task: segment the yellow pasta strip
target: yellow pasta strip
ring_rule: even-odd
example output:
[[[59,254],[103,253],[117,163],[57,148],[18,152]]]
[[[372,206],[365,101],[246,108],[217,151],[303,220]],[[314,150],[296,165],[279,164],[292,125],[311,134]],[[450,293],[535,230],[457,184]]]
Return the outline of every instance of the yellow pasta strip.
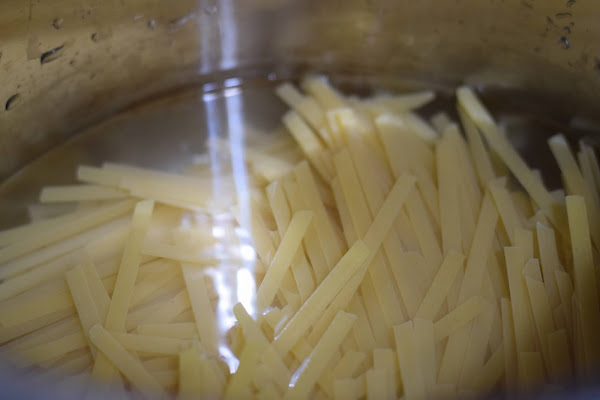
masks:
[[[346,351],[342,356],[342,357],[335,367],[332,372],[335,379],[351,378],[358,370],[366,358],[365,354],[361,352],[351,351]]]
[[[318,238],[316,224],[310,224],[307,233],[304,238],[304,245],[317,282],[320,283],[326,276],[330,268],[326,261],[322,246],[324,245]],[[284,182],[284,187],[288,201],[290,204],[292,211],[297,212],[308,208],[301,195],[298,184],[290,179],[285,181]]]
[[[495,304],[490,304],[473,323],[467,348],[465,354],[461,372],[460,373],[459,388],[467,388],[472,386],[473,382],[473,378],[484,365],[485,358],[488,348],[488,344],[491,332],[493,320],[498,312]]]
[[[552,310],[549,301],[543,282],[534,278],[527,276],[525,279],[527,287],[535,324],[539,340],[542,347],[542,351],[547,369],[550,369],[550,350],[548,346],[547,337],[550,333],[554,332],[556,328],[554,323]]]
[[[600,168],[599,163],[593,148],[585,143],[580,142],[580,146],[587,155],[588,159],[592,166],[592,171],[594,175],[594,178],[596,182],[596,185],[600,185]]]
[[[489,393],[501,379],[505,369],[504,352],[504,344],[501,344],[494,352],[476,376],[473,383],[473,387],[480,393]]]
[[[497,209],[506,232],[510,240],[511,245],[516,246],[515,237],[515,231],[519,228],[521,228],[521,223],[520,218],[509,193],[500,180],[496,180],[491,183],[489,187]]]
[[[29,219],[29,224],[19,226],[0,232],[0,242],[2,241],[3,233],[19,231],[23,228],[27,228],[30,224],[41,222],[57,217],[66,215],[75,211],[79,211],[87,207],[93,207],[91,204],[87,205],[71,203],[66,203],[44,204],[35,203],[27,205],[27,212]]]
[[[268,185],[265,190],[269,205],[279,231],[282,236],[287,229],[292,217],[289,206],[288,206],[283,185],[283,181],[277,180]]]
[[[69,355],[58,362],[52,364],[52,368],[39,373],[30,379],[28,380],[28,384],[33,386],[36,385],[50,385],[67,376],[81,373],[87,370],[92,361],[91,353],[85,351],[81,354],[77,354],[82,350],[78,350],[72,353],[74,356]]]
[[[203,391],[203,383],[202,379],[198,379],[202,376],[202,364],[200,363],[197,351],[194,347],[191,347],[181,352],[178,357],[179,367],[178,394],[184,399],[195,398],[202,395]]]
[[[388,326],[381,306],[377,298],[375,286],[369,274],[366,274],[360,284],[360,289],[368,318],[375,341],[376,347],[382,348],[391,347],[392,343],[392,339],[390,327]]]
[[[485,265],[493,246],[494,233],[498,216],[488,195],[483,199],[473,239],[466,264],[463,280],[460,287],[459,300],[459,304],[472,296],[479,294],[484,278],[486,271]]]
[[[576,378],[581,381],[585,380],[587,372],[586,356],[585,351],[585,345],[581,317],[581,305],[578,300],[575,293],[574,292],[571,303],[572,307],[573,323],[573,336],[572,343],[575,372]]]
[[[465,302],[444,316],[434,324],[435,338],[437,342],[438,342],[460,329],[480,314],[485,308],[486,303],[484,299],[478,296],[475,296]]]
[[[600,211],[594,201],[593,195],[589,191],[575,159],[564,136],[559,134],[554,136],[547,141],[553,154],[559,165],[565,184],[568,194],[573,195],[579,195],[583,197],[586,208],[590,233],[593,242],[596,249],[600,249],[600,224],[597,222],[600,221]]]
[[[568,331],[572,337],[573,332],[572,328],[573,324],[572,306],[571,301],[573,294],[573,285],[570,277],[568,273],[558,270],[554,272],[554,280],[556,283],[562,304],[565,310],[565,315],[567,319],[568,324],[567,325]]]
[[[457,180],[457,173],[453,158],[453,150],[450,141],[446,136],[436,144],[436,163],[438,174],[439,206],[440,210],[440,225],[442,241],[443,253],[446,254],[451,250],[459,252],[463,252],[463,248],[460,215],[458,201],[458,195],[456,190]]]
[[[126,213],[132,209],[134,202],[130,200],[126,200],[117,203],[104,206],[82,213],[77,213],[70,218],[62,220],[62,223],[49,226],[47,230],[33,231],[27,237],[4,248],[0,249],[0,263],[4,263],[35,250],[62,240],[110,220],[114,219]]]
[[[179,278],[181,279],[180,271],[177,265],[174,263],[169,262],[169,268],[165,268],[164,270],[155,271],[147,277],[138,276],[138,281],[134,287],[130,305],[131,310],[132,309],[146,302],[162,287],[172,279]]]
[[[431,141],[439,138],[437,132],[423,119],[417,114],[413,112],[407,112],[402,114],[402,118],[407,125],[410,130],[412,131],[422,139],[426,141]]]
[[[13,352],[18,353],[22,350],[47,342],[55,340],[63,336],[74,333],[80,330],[80,323],[76,316],[69,316],[69,317],[49,324],[35,331],[26,334],[2,346],[2,354],[7,354]]]
[[[578,159],[588,190],[592,195],[597,206],[600,206],[600,194],[598,193],[600,190],[600,167],[596,158],[593,148],[580,141],[579,143],[580,147],[580,151],[578,154]]]
[[[72,316],[72,310],[64,310],[51,313],[20,324],[8,327],[0,327],[0,344],[3,344],[14,339],[61,320],[62,319]]]
[[[22,359],[19,363],[23,368],[32,364],[40,364],[60,357],[72,351],[86,347],[88,344],[86,339],[80,329],[78,332],[63,336],[52,341],[43,343],[23,350],[21,355]]]
[[[101,321],[105,321],[106,315],[110,301],[108,294],[101,280],[96,267],[91,261],[83,261],[82,267],[88,287],[96,309],[101,320]]]
[[[158,323],[163,323],[174,322],[179,315],[191,307],[189,296],[186,289],[183,289],[173,296],[161,302],[156,302],[147,306],[134,311],[127,315],[126,330],[129,331],[135,329],[139,324]]]
[[[458,387],[460,383],[460,376],[467,352],[468,348],[471,331],[473,323],[470,321],[456,329],[450,336],[445,348],[439,369],[438,378],[438,383],[446,385],[454,385]]]
[[[179,375],[178,371],[157,371],[152,373],[152,374],[163,388],[163,389],[168,390],[174,390],[178,383],[178,379]]]
[[[163,371],[174,370],[178,368],[179,356],[157,356],[142,360],[142,363],[147,370],[152,371]],[[190,349],[183,351],[182,353],[186,352]]]
[[[95,325],[90,331],[90,337],[92,341],[97,347],[110,361],[114,366],[122,372],[133,385],[148,397],[160,396],[164,396],[162,388],[158,382],[144,369],[143,365],[126,351],[113,336],[100,325]]]
[[[338,293],[346,284],[367,259],[370,252],[368,247],[361,241],[357,241],[348,251],[325,279],[310,297],[275,338],[274,344],[279,353],[283,355],[287,353],[295,344],[302,335],[319,319],[320,315]]]
[[[397,363],[397,357],[394,350],[390,349],[373,349],[373,365],[375,369],[385,371],[387,375],[387,380],[388,388],[387,392],[390,398],[396,398],[399,386],[398,383],[400,379],[400,375]]]
[[[256,396],[256,400],[276,400],[280,399],[281,395],[274,385],[271,384],[261,388]]]
[[[407,205],[413,212],[411,216],[411,223],[417,235],[423,253],[428,255],[429,266],[422,269],[411,266],[402,258],[398,250],[403,247],[400,238],[393,229],[383,242],[384,253],[388,260],[384,259],[385,269],[389,269],[394,276],[409,316],[413,316],[424,293],[426,284],[432,279],[433,271],[441,261],[441,251],[426,211],[421,202],[418,191],[413,191],[407,201]],[[360,179],[360,183],[372,216],[376,213],[384,202],[385,194],[389,192],[393,180],[385,165],[361,143],[354,140],[350,142],[350,149],[354,162],[354,169]],[[342,155],[342,163],[347,164],[343,168],[348,170],[353,169]],[[425,285],[419,285],[418,282],[425,282]],[[409,231],[414,230],[407,227]],[[411,204],[416,206],[411,208]]]
[[[417,311],[415,317],[417,318],[433,320],[437,315],[456,276],[459,269],[463,267],[464,256],[451,250],[445,258],[438,271],[422,302]]]
[[[335,318],[309,356],[306,360],[294,374],[290,383],[290,388],[287,392],[284,398],[289,399],[307,399],[311,391],[333,355],[337,350],[357,319],[354,315],[339,311]]]
[[[366,385],[367,393],[366,400],[387,399],[394,399],[396,395],[392,395],[389,391],[389,375],[386,370],[378,369],[371,369],[366,372]]]
[[[94,301],[93,296],[89,288],[85,274],[82,266],[79,266],[66,273],[66,280],[68,284],[71,295],[75,304],[82,328],[85,336],[89,343],[90,349],[93,355],[95,356],[95,349],[89,340],[89,330],[95,325],[103,322]]]
[[[531,230],[520,228],[516,228],[514,234],[515,246],[520,248],[524,256],[527,261],[534,258],[534,246],[533,233]]]
[[[385,155],[380,143],[374,134],[373,130],[374,128],[369,120],[360,115],[354,110],[350,108],[338,109],[337,120],[344,143],[354,153],[353,149],[361,148],[360,152],[364,155],[368,154],[373,160],[366,168],[374,168],[374,170],[385,171]],[[377,180],[381,183],[385,183],[387,175],[387,174],[378,175]]]
[[[367,99],[361,99],[359,104],[375,116],[382,114],[391,112],[396,113],[400,113],[419,108],[435,99],[435,92],[431,91],[417,91],[419,92],[404,93],[397,95],[379,95],[375,97]]]
[[[297,113],[293,111],[288,111],[283,118],[283,122],[289,131],[301,148],[303,152],[312,165],[326,181],[330,181],[333,176],[332,172],[329,166],[324,160],[323,156],[326,150],[322,144],[313,132],[311,128],[307,125]]]
[[[284,83],[276,88],[276,94],[291,108],[297,112],[317,131],[323,127],[325,123],[325,115],[319,104],[312,97],[303,95],[290,83]],[[329,137],[327,136],[322,138],[325,139]],[[326,142],[331,148],[330,143]]]
[[[478,130],[474,123],[466,114],[462,107],[458,106],[457,108],[462,124],[462,126],[465,131],[468,141],[470,152],[476,167],[475,169],[479,179],[480,186],[485,188],[491,180],[495,178],[495,174],[492,165],[488,152],[484,145]]]
[[[364,352],[367,353],[376,347],[375,339],[370,324],[364,304],[361,296],[358,293],[353,296],[348,305],[347,310],[352,313],[358,316],[359,320],[353,329],[353,334],[359,349]],[[319,333],[322,331],[316,331],[318,326],[320,329],[321,319],[309,336],[309,341],[314,344],[318,340],[317,335],[312,332]]]
[[[371,214],[375,214],[385,199],[385,195],[393,185],[394,179],[383,154],[377,154],[382,151],[377,143],[377,150],[373,149],[359,138],[354,137],[349,139],[348,146],[356,172],[364,192]]]
[[[544,285],[546,289],[551,306],[556,307],[560,302],[560,298],[557,286],[555,282],[554,275],[555,271],[561,269],[555,238],[554,230],[540,223],[536,223],[536,233],[541,265],[544,281]]]
[[[335,158],[335,165],[338,176],[350,213],[357,234],[359,238],[364,238],[368,231],[371,224],[372,220],[364,195],[361,191],[360,184],[356,178],[356,173],[353,167],[350,155],[347,151],[341,151]],[[369,273],[375,288],[375,293],[380,304],[388,327],[403,322],[404,318],[399,300],[392,285],[392,279],[384,263],[380,252],[376,251],[373,263],[369,269]]]
[[[437,364],[435,352],[435,348],[434,325],[431,320],[421,319],[417,318],[413,320],[413,330],[416,360],[417,360],[417,367],[419,368],[426,391],[430,388],[434,386],[437,380]]]
[[[399,368],[404,388],[404,393],[407,398],[425,398],[426,392],[424,378],[419,368],[418,353],[415,346],[415,340],[412,321],[407,322],[393,327]]]
[[[109,305],[104,326],[109,330],[124,331],[128,311],[130,304],[131,298],[137,275],[141,258],[141,248],[147,232],[152,214],[154,203],[151,201],[142,201],[137,204],[134,212],[131,231],[121,261],[110,304]]]
[[[315,219],[313,221],[317,229],[317,234],[321,241],[328,244],[322,247],[327,263],[330,268],[338,262],[342,255],[345,247],[336,233],[329,216],[321,199],[315,178],[310,170],[308,163],[302,162],[295,167],[294,171],[300,193],[303,197],[305,203],[314,214]]]
[[[236,399],[247,399],[251,398],[250,386],[249,385],[252,380],[257,365],[260,359],[260,348],[253,342],[247,342],[240,357],[240,364],[237,371],[231,377],[225,389],[225,394],[223,398],[231,400]]]
[[[583,344],[585,351],[586,376],[591,378],[592,371],[600,358],[600,344],[597,339],[600,335],[600,310],[598,306],[598,296],[591,243],[585,201],[582,196],[567,196],[566,200],[573,257],[574,282],[575,294],[580,304]]]
[[[246,311],[240,303],[234,306],[233,310],[236,317],[241,326],[247,341],[255,343],[263,354],[262,358],[265,365],[269,367],[273,376],[275,384],[281,389],[285,390],[290,379],[291,375],[287,367],[280,357],[271,346],[267,338],[256,323]]]
[[[407,208],[408,214],[420,247],[421,253],[426,259],[432,270],[437,269],[443,259],[441,247],[433,226],[428,216],[421,197],[418,191],[414,191],[407,199]]]
[[[90,242],[111,234],[128,225],[129,217],[124,217],[99,226],[73,236],[60,242],[50,245],[18,258],[4,264],[0,272],[0,279],[5,279],[14,277],[24,272],[29,271],[48,262],[57,257],[76,250],[85,246]]]
[[[89,214],[90,210],[84,209],[48,218],[40,221],[36,221],[20,226],[0,231],[0,246],[4,247],[27,239],[34,235],[38,235],[46,231],[51,231],[54,227],[69,223],[82,217]]]
[[[513,393],[517,386],[517,352],[515,338],[513,317],[511,301],[505,298],[501,298],[502,329],[504,341],[503,343],[504,351],[505,386],[510,393]]]
[[[293,280],[295,282],[300,299],[303,303],[314,290],[315,286],[309,264],[305,256],[303,247],[300,245],[293,258],[291,265],[291,269],[286,272],[283,278],[283,287],[293,287]],[[280,234],[282,237],[287,230],[291,219],[290,210],[285,195],[282,182],[278,181],[271,183],[266,189],[267,197]]]
[[[345,103],[341,95],[330,85],[325,77],[319,76],[311,76],[305,78],[302,82],[302,88],[308,93],[313,96],[316,100],[325,110],[329,110],[344,107]]]
[[[129,224],[122,226],[110,233],[87,243],[84,248],[90,259],[94,262],[100,264],[105,263],[116,258],[120,258],[122,254],[130,229],[130,222]],[[114,271],[116,274],[116,266]],[[106,277],[104,274],[102,277]]]
[[[476,228],[462,282],[459,282],[458,305],[464,304],[467,299],[471,299],[481,292],[487,272],[486,263],[492,248],[497,218],[498,218],[490,197],[486,194],[482,203]],[[469,346],[472,329],[471,323],[467,323],[467,325],[457,330],[449,338],[441,364],[438,381],[444,384],[458,384],[464,361],[465,354],[469,354]],[[473,349],[473,357],[477,357],[478,351]]]
[[[379,135],[383,144],[388,163],[393,173],[394,177],[398,177],[404,173],[411,172],[417,177],[419,190],[421,191],[428,209],[436,221],[439,221],[439,213],[438,194],[436,186],[431,173],[433,169],[434,159],[432,152],[421,140],[408,130],[407,126],[403,120],[396,121],[397,123],[390,123],[389,119],[382,116],[375,121]]]
[[[525,261],[522,249],[515,247],[506,247],[504,251],[505,253],[509,284],[513,317],[514,319],[514,327],[517,352],[531,351],[535,350],[535,344],[527,300],[527,296],[525,284],[522,275],[522,271],[525,264]]]
[[[64,186],[48,186],[43,188],[40,194],[40,203],[47,203],[70,202],[87,201],[95,201],[121,199],[128,197],[127,193],[117,189],[95,185],[68,185]]]
[[[552,313],[557,330],[558,329],[564,329],[568,330],[569,328],[568,329],[569,322],[567,322],[566,307],[562,304],[561,304],[554,309],[553,308]]]
[[[0,283],[0,302],[20,294],[41,284],[53,278],[61,276],[66,272],[86,258],[84,253],[80,249],[59,257],[45,264]]]
[[[3,327],[8,327],[18,325],[55,312],[67,311],[71,313],[75,312],[74,304],[71,298],[65,281],[61,278],[57,278],[5,301],[0,304],[0,322]]]
[[[390,250],[387,254],[390,268],[404,305],[409,318],[413,318],[417,311],[420,303],[424,297],[430,280],[429,265],[420,254],[412,252],[404,252],[398,251],[399,247],[391,247],[390,245],[396,238],[393,229],[384,243],[384,247]]]
[[[476,96],[472,89],[465,87],[461,87],[456,92],[458,101],[460,105],[482,132],[491,148],[496,151],[503,161],[538,205],[543,209],[550,209],[553,202],[552,197],[544,186],[527,166],[515,149],[506,138],[500,133],[491,116]]]
[[[117,173],[117,172],[95,167],[80,165],[77,170],[77,179],[82,182],[99,185],[113,187],[118,187],[120,183],[121,179],[121,174]]]
[[[536,258],[531,258],[526,262],[522,272],[524,278],[528,277],[541,282],[543,280],[540,267],[539,260]]]
[[[161,355],[176,355],[187,348],[191,345],[191,341],[157,336],[149,336],[137,334],[132,334],[116,332],[111,332],[111,335],[126,349],[150,354]]]
[[[214,354],[218,354],[217,328],[214,315],[204,280],[205,275],[202,269],[196,266],[187,264],[182,264],[182,269],[186,285],[187,291],[189,295],[201,343],[210,352]]]
[[[334,396],[335,400],[355,400],[359,399],[359,394],[356,389],[356,383],[355,379],[349,378],[343,379],[336,379],[334,383]]]
[[[192,340],[197,334],[197,330],[195,324],[191,323],[171,323],[167,324],[142,324],[137,326],[136,330],[140,335],[151,336],[156,336],[175,339],[186,340]]]
[[[264,309],[270,306],[282,281],[285,274],[301,244],[303,238],[312,219],[312,213],[308,211],[298,211],[294,216],[279,246],[263,280],[257,291],[257,300],[259,308]]]
[[[128,190],[132,196],[154,200],[177,207],[188,206],[209,212],[222,210],[225,205],[231,205],[234,192],[234,186],[233,177],[226,175],[221,175],[217,193],[210,176],[202,177],[187,176],[162,172],[120,164],[104,163],[103,169],[115,171],[122,175],[119,186],[121,189]],[[219,202],[214,200],[219,196]]]
[[[310,354],[314,347],[305,340],[307,339],[301,338],[295,345],[291,350],[291,351],[294,356],[299,362],[303,362]]]
[[[379,248],[387,235],[388,235],[394,221],[407,197],[412,190],[415,182],[414,178],[408,175],[404,175],[398,179],[388,195],[384,203],[374,219],[368,231],[364,237],[365,242],[370,250],[370,259],[366,260],[360,269],[347,283],[333,300],[331,305],[325,311],[312,331],[323,332],[338,311],[344,309],[348,305],[362,281],[368,267],[375,254],[375,250]]]

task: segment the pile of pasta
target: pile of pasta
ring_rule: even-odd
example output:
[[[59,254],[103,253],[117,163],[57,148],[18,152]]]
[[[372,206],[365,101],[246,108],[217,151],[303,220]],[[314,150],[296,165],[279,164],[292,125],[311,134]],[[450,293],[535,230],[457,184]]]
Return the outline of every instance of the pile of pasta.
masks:
[[[78,185],[46,187],[40,195],[41,205],[31,207],[32,223],[0,232],[0,350],[2,359],[31,375],[31,382],[49,383],[60,396],[81,397],[95,393],[149,397],[277,399],[408,399],[477,397],[499,391],[514,395],[544,393],[594,381],[600,361],[600,308],[598,299],[600,234],[600,169],[593,149],[582,142],[576,156],[560,133],[547,141],[562,173],[565,190],[548,191],[539,172],[528,167],[470,87],[456,90],[459,124],[442,111],[427,121],[415,112],[434,98],[432,91],[365,98],[343,96],[322,77],[308,77],[301,82],[302,91],[286,82],[275,92],[290,108],[282,120],[290,135],[247,140],[243,162],[215,178],[214,159],[227,160],[236,144],[224,140],[208,143],[213,158],[179,175],[113,163],[78,167]]]

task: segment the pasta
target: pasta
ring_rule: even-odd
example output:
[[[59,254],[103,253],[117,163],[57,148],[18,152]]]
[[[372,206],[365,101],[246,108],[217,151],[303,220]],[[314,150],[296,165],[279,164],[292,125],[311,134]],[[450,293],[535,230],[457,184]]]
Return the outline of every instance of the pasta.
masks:
[[[240,177],[226,166],[217,180],[207,162],[198,162],[179,174],[108,162],[100,166],[78,166],[78,184],[43,188],[40,204],[31,209],[31,223],[0,232],[0,354],[19,369],[40,371],[33,382],[57,382],[55,390],[81,397],[96,389],[107,395],[138,396],[124,389],[131,387],[147,398],[306,399],[405,399],[482,397],[502,391],[510,395],[533,395],[549,385],[556,390],[594,381],[600,361],[599,247],[600,239],[600,167],[593,149],[582,142],[576,154],[562,134],[547,141],[562,173],[565,190],[549,191],[540,173],[527,165],[471,87],[459,87],[456,92],[459,123],[443,110],[427,121],[418,110],[436,97],[432,91],[361,98],[344,95],[320,76],[305,77],[300,89],[291,83],[280,84],[275,93],[290,109],[281,120],[290,137],[249,136]],[[213,157],[231,157],[226,139],[211,139],[207,145]]]

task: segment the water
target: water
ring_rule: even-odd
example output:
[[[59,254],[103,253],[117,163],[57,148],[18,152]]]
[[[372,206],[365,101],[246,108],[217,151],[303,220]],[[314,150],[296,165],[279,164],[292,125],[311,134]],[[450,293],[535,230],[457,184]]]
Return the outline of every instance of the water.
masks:
[[[180,172],[206,151],[206,139],[210,137],[227,137],[232,132],[242,136],[251,131],[274,132],[279,129],[279,119],[285,108],[273,94],[273,83],[268,81],[253,81],[241,88],[238,80],[225,84],[216,84],[198,88],[193,88],[137,106],[79,134],[66,143],[54,149],[30,164],[0,186],[0,229],[27,222],[27,205],[37,202],[40,189],[46,185],[75,183],[75,170],[81,164],[100,166],[102,162],[111,161],[174,172]]]
[[[191,164],[208,161],[217,180],[220,175],[243,170],[242,156],[246,139],[259,133],[277,138],[285,135],[280,120],[286,108],[274,94],[274,87],[280,82],[271,74],[268,79],[241,80],[237,78],[190,88],[140,104],[80,133],[27,166],[0,186],[0,229],[15,226],[29,221],[30,205],[37,203],[41,188],[45,186],[76,183],[75,174],[78,164],[99,166],[104,162],[123,163],[175,173],[183,172]],[[553,189],[560,185],[560,175],[545,140],[558,132],[563,132],[575,142],[595,129],[593,125],[574,118],[575,112],[553,102],[526,94],[484,87],[480,92],[499,122],[507,128],[509,138],[521,152],[529,164],[541,170],[548,186]],[[236,231],[237,245],[242,251],[247,250],[249,254],[241,256],[241,265],[223,263],[208,271],[216,290],[220,296],[218,310],[223,337],[233,323],[232,306],[238,301],[251,304],[254,290],[248,283],[254,283],[252,267],[244,268],[244,258],[250,261],[255,257],[251,245],[246,246],[247,233]],[[378,92],[377,87],[414,90],[426,88],[426,84],[415,82],[374,82],[339,76],[333,80],[346,92],[365,96]],[[439,88],[439,98],[420,112],[427,119],[441,110],[456,118],[452,89]],[[219,241],[226,233],[236,229],[236,224],[231,215],[220,215],[207,222],[213,237]],[[229,139],[231,153],[224,159],[208,152],[207,142],[218,138]],[[229,350],[222,346],[222,356],[230,362],[230,370],[235,370],[235,358],[224,353]]]
[[[267,79],[232,79],[190,88],[142,103],[76,135],[69,141],[57,147],[25,167],[17,174],[0,185],[0,229],[28,222],[28,205],[36,203],[42,186],[76,183],[75,172],[78,164],[99,165],[106,160],[179,173],[196,158],[206,152],[206,139],[212,137],[228,138],[233,131],[239,139],[252,132],[276,133],[282,130],[280,119],[286,108],[274,94],[274,87],[281,82],[272,75]],[[596,141],[595,124],[577,124],[576,112],[551,99],[506,89],[485,88],[480,91],[483,99],[500,122],[507,126],[509,137],[531,166],[541,169],[548,187],[557,188],[561,184],[559,172],[545,141],[557,132],[562,132],[575,143],[584,136]],[[378,92],[374,87],[390,88],[396,91],[427,89],[427,82],[357,79],[345,76],[338,76],[331,79],[346,92],[365,96]],[[437,86],[438,98],[422,110],[422,114],[428,117],[441,110],[456,118],[451,88]]]

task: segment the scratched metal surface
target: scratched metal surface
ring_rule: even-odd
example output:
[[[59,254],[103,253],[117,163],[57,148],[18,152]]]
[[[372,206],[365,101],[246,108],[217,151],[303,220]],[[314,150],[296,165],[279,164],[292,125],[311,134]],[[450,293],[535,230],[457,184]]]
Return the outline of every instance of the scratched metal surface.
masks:
[[[176,2],[164,0],[2,0],[0,4],[0,179],[6,178],[31,160],[79,131],[145,99],[162,95],[189,85],[212,81],[224,76],[262,76],[274,71],[281,76],[296,76],[306,69],[359,76],[396,79],[400,76],[448,86],[466,81],[471,84],[521,89],[550,99],[566,112],[596,115],[600,106],[597,97],[600,87],[600,3],[580,0],[458,0],[454,1],[366,0],[312,0],[297,2],[290,0],[181,0]]]

